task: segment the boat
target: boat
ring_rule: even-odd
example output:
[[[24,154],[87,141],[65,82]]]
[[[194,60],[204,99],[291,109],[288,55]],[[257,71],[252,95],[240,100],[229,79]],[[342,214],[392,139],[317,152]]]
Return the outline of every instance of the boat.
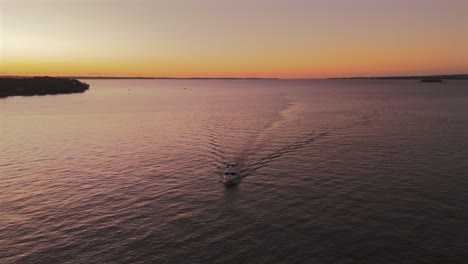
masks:
[[[239,183],[240,182],[240,178],[238,166],[236,163],[228,163],[222,176],[221,177],[221,182],[226,186],[235,185]]]

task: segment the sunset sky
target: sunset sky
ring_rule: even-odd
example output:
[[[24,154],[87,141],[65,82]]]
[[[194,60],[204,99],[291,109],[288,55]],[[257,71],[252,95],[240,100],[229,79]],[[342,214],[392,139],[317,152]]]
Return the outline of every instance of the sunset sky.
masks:
[[[468,0],[242,0],[73,0],[0,0],[0,75],[107,76],[238,77],[314,78],[347,76],[419,75],[468,73]]]

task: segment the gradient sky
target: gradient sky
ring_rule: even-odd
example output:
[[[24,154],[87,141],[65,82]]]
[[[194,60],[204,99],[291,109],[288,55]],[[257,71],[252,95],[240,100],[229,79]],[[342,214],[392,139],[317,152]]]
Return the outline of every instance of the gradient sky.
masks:
[[[0,75],[62,75],[217,77],[224,76],[302,78],[313,77],[411,75],[468,73],[468,0],[248,0],[126,0],[0,0]]]

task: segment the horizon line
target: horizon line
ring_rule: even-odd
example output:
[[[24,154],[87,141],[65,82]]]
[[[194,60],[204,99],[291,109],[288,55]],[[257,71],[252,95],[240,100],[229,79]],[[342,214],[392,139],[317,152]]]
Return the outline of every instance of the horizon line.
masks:
[[[408,79],[431,78],[457,77],[459,78],[468,79],[468,73],[459,73],[455,74],[446,74],[424,75],[399,75],[377,76],[356,76],[334,77],[314,77],[292,78],[270,77],[179,77],[157,76],[102,76],[98,75],[94,76],[66,75],[61,76],[41,75],[0,75],[0,78],[23,78],[46,77],[62,78],[79,79],[165,79],[169,80],[173,79],[190,80],[207,80],[211,79],[216,80],[216,79],[225,80],[256,80],[254,79],[261,80],[319,80],[342,79]]]

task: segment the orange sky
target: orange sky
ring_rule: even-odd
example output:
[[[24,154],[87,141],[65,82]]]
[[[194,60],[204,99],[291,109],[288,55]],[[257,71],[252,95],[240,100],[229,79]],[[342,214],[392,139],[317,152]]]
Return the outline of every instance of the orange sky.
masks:
[[[129,1],[107,0],[0,0],[0,75],[105,76],[239,77],[319,78],[323,77],[360,76],[411,75],[468,73],[468,0],[315,0],[293,0],[289,1],[273,0],[229,1],[211,0],[159,1],[141,0]]]

